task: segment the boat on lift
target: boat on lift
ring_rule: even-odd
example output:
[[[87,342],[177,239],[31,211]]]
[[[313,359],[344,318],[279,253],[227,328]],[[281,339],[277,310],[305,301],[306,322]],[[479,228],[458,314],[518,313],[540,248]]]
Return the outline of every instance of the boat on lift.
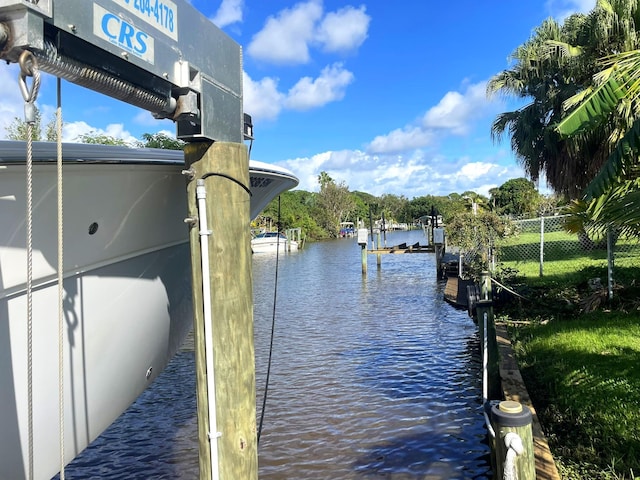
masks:
[[[24,142],[0,142],[0,479],[22,480],[28,477],[29,450],[34,452],[33,479],[51,479],[60,469],[59,387],[64,394],[64,460],[67,464],[124,412],[163,370],[192,327],[192,289],[188,228],[183,221],[188,214],[183,152],[83,144],[63,145],[64,261],[62,300],[64,367],[60,377],[58,364],[59,332],[57,266],[57,188],[56,145],[52,143],[33,143],[32,252],[27,252],[26,147]],[[254,219],[276,195],[297,185],[299,179],[283,168],[250,160],[250,216]],[[27,295],[28,269],[32,270],[31,295]],[[32,420],[32,436],[29,432],[29,416]]]

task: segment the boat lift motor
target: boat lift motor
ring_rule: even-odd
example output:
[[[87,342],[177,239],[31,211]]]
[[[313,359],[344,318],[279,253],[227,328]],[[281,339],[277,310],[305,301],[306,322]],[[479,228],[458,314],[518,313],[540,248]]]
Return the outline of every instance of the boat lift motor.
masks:
[[[0,58],[8,62],[18,62],[24,50],[32,53],[40,70],[149,111],[158,119],[172,119],[177,125],[176,137],[185,141],[209,140],[240,143],[253,135],[250,117],[243,114],[242,84],[242,52],[240,46],[185,0],[0,0]]]

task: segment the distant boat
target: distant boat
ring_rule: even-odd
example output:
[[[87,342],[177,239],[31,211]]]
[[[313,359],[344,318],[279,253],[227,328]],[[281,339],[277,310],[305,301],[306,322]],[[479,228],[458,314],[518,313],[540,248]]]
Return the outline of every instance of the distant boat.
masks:
[[[61,383],[58,368],[57,195],[56,143],[33,143],[33,235],[31,255],[27,252],[26,227],[26,145],[22,142],[0,142],[0,479],[19,480],[28,478],[29,450],[33,451],[33,479],[51,479],[60,469],[58,394],[61,384],[64,390],[64,463],[68,463],[125,411],[163,370],[193,325],[189,231],[183,220],[188,214],[183,152],[83,144],[64,144],[64,253],[63,330],[64,371]],[[251,160],[250,164],[250,215],[253,219],[280,193],[296,186],[299,180],[286,169]],[[31,360],[28,347],[28,257],[32,257],[32,345]],[[31,446],[28,424],[31,413],[33,434]]]
[[[251,246],[253,253],[271,253],[293,251],[298,251],[299,245],[297,241],[288,238],[284,233],[278,232],[263,232],[256,235],[251,241]]]
[[[355,229],[354,224],[353,222],[341,222],[340,225],[339,237],[345,238],[349,238],[354,237],[356,233]]]

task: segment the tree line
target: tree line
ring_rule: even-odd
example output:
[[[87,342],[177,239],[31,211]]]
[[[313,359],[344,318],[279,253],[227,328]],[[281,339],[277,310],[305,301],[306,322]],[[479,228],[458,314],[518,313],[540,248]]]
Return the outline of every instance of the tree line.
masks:
[[[345,182],[337,182],[324,171],[318,176],[319,192],[296,190],[285,192],[278,199],[271,202],[254,222],[254,227],[266,228],[279,224],[279,229],[302,228],[308,239],[315,240],[338,237],[341,222],[362,222],[368,227],[370,221],[380,220],[383,216],[387,222],[416,224],[435,213],[442,216],[445,225],[466,214],[473,214],[479,221],[489,215],[495,217],[516,217],[537,215],[542,211],[550,212],[560,205],[560,200],[553,196],[539,194],[534,183],[524,178],[511,179],[490,191],[487,197],[472,191],[442,195],[425,195],[409,199],[402,195],[386,194],[379,196],[357,191],[350,192]]]

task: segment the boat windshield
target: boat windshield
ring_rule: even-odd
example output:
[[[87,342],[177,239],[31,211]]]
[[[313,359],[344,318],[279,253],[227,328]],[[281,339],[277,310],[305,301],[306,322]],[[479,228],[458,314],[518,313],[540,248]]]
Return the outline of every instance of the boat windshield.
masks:
[[[256,238],[275,238],[279,236],[281,238],[286,238],[284,234],[276,232],[263,232],[257,235],[256,234]]]

